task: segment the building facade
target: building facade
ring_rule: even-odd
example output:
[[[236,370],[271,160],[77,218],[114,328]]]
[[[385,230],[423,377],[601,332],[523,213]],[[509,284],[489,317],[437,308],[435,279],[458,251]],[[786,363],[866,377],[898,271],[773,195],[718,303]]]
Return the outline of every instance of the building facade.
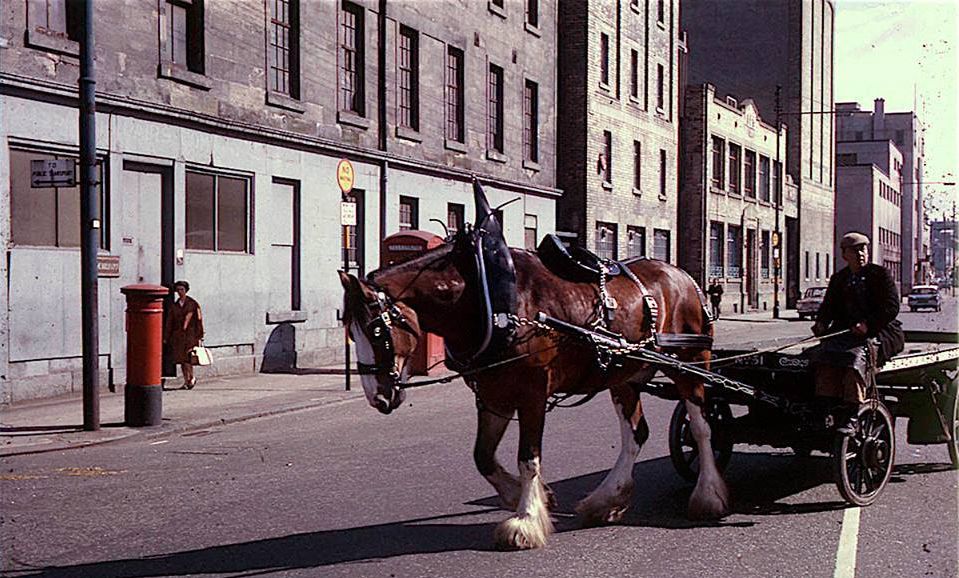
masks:
[[[679,54],[685,49],[679,33],[679,0],[660,0],[656,2],[608,2],[596,0],[559,0],[558,54],[560,80],[557,137],[557,184],[564,192],[558,203],[557,228],[579,243],[607,258],[622,258],[645,255],[676,263],[676,251],[679,91]]]
[[[903,205],[903,196],[900,188],[902,180],[903,156],[894,143],[888,140],[858,141],[841,141],[837,142],[836,195],[836,247],[845,232],[854,231],[865,233],[871,239],[870,256],[871,262],[885,266],[891,273],[901,291],[903,243],[901,228],[901,213]],[[835,268],[841,268],[847,265],[839,254],[835,257]],[[821,280],[828,281],[828,274]],[[815,255],[817,265],[820,258]]]
[[[682,128],[679,230],[683,231],[679,249],[679,263],[703,286],[716,279],[723,287],[727,311],[770,310],[774,307],[778,258],[789,249],[781,235],[786,218],[796,219],[797,209],[795,196],[783,197],[782,165],[787,145],[786,132],[783,128],[777,141],[776,129],[761,118],[753,101],[746,100],[740,103],[730,96],[719,98],[713,85],[687,86]],[[785,284],[780,276],[778,291],[780,306],[785,306]]]
[[[930,235],[931,259],[934,270],[934,276],[939,282],[940,286],[956,286],[956,278],[957,257],[959,257],[959,223],[955,220],[932,221]]]
[[[929,248],[929,233],[926,229],[923,202],[924,160],[924,147],[921,121],[914,112],[886,113],[884,109],[884,99],[875,99],[873,111],[863,111],[858,103],[836,103],[837,141],[864,141],[885,140],[892,141],[902,155],[901,186],[902,201],[901,206],[902,263],[900,279],[903,291],[908,292],[912,285],[924,283],[930,277],[931,267],[928,256]]]
[[[682,5],[683,28],[688,34],[690,53],[688,76],[690,84],[713,83],[736,95],[746,95],[753,100],[764,119],[776,119],[776,88],[781,86],[780,117],[788,131],[785,170],[798,188],[798,218],[785,220],[785,235],[791,248],[786,255],[787,304],[791,307],[812,281],[807,282],[800,272],[802,252],[833,254],[835,200],[834,165],[833,75],[835,6],[833,0],[786,0],[775,2],[764,0],[699,0]]]
[[[206,341],[216,358],[210,372],[229,373],[337,362],[343,354],[342,291],[335,271],[345,266],[362,274],[378,267],[380,240],[393,232],[416,228],[444,234],[433,218],[456,229],[472,216],[471,174],[483,177],[493,206],[520,198],[504,208],[505,234],[511,245],[524,246],[554,228],[556,189],[554,158],[556,102],[556,2],[547,0],[522,3],[339,1],[271,0],[261,3],[120,0],[96,5],[97,141],[100,180],[101,262],[110,263],[99,280],[101,383],[121,381],[126,360],[122,285],[188,280],[204,310]],[[32,160],[77,157],[78,28],[73,3],[62,0],[14,0],[0,7],[0,236],[8,253],[0,267],[5,282],[0,327],[0,402],[52,395],[82,388],[78,188],[33,188],[30,178]],[[336,169],[341,158],[350,159],[355,170],[356,226],[341,228]]]

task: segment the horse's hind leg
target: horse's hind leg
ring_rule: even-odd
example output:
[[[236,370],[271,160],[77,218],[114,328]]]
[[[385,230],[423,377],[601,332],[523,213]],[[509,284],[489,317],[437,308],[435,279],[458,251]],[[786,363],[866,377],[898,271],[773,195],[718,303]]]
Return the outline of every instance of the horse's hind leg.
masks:
[[[496,458],[496,450],[509,423],[509,417],[513,414],[511,410],[497,411],[493,409],[479,409],[478,414],[478,425],[474,448],[474,461],[478,471],[495,489],[505,507],[513,511],[518,506],[520,495],[520,483],[518,478],[505,470]]]
[[[649,431],[643,412],[639,396],[638,387],[624,383],[611,388],[610,391],[620,424],[621,436],[621,448],[616,463],[598,487],[575,507],[584,525],[595,525],[618,522],[630,506],[634,484],[633,475],[633,467],[640,450],[648,437]],[[640,383],[645,383],[656,371],[652,371],[638,379]]]

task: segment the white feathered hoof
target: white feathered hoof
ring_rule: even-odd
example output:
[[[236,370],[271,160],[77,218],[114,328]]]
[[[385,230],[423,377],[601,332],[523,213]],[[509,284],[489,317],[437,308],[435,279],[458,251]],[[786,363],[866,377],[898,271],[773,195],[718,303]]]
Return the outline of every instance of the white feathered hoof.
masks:
[[[709,480],[701,476],[690,498],[688,508],[688,519],[693,520],[717,520],[723,518],[731,512],[731,500],[729,491],[724,481],[720,476]]]
[[[545,546],[547,538],[553,531],[553,525],[548,516],[516,515],[505,520],[497,526],[494,534],[495,544],[499,550],[526,550],[540,548]]]
[[[632,484],[618,489],[618,493],[611,495],[603,495],[598,492],[594,492],[579,502],[575,509],[580,519],[580,523],[585,527],[601,526],[620,522],[631,504]]]

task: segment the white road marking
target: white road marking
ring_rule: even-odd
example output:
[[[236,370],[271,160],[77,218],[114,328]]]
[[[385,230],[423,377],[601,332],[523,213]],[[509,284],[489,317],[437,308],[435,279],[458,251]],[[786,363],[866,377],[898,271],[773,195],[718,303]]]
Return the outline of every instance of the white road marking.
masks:
[[[834,578],[855,578],[857,547],[861,508],[857,507],[844,509],[841,533],[837,551]]]

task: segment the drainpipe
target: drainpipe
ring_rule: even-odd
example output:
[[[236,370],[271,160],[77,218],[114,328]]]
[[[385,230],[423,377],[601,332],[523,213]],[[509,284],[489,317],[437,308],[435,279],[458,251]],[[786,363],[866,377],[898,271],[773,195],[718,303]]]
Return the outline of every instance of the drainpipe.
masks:
[[[387,92],[387,0],[379,0],[378,23],[378,41],[377,60],[378,66],[377,81],[378,105],[377,116],[378,138],[378,149],[385,154],[388,149]],[[378,242],[382,242],[386,235],[389,162],[384,154],[380,166],[379,193],[379,235]]]

